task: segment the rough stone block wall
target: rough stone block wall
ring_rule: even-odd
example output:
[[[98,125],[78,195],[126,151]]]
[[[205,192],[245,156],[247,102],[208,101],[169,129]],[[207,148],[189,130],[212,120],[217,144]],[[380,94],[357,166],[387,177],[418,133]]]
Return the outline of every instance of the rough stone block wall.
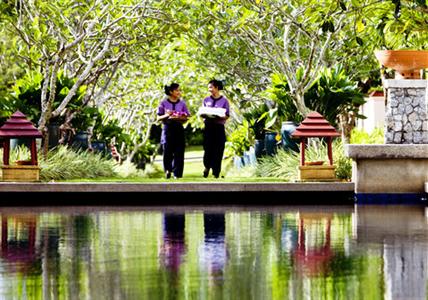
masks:
[[[387,88],[388,94],[387,108],[385,118],[385,144],[428,144],[427,96],[427,88],[425,87],[413,87],[403,87],[403,84],[398,84],[397,86],[391,85]],[[407,80],[399,80],[404,82]]]

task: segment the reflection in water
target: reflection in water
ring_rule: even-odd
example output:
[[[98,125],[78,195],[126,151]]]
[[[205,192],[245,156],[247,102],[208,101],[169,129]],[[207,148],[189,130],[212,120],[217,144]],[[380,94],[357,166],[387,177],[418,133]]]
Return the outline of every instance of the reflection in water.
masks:
[[[184,214],[164,214],[164,240],[163,249],[164,259],[165,265],[167,269],[172,271],[172,273],[177,273],[179,269],[181,263],[182,257],[185,251],[184,239],[185,229],[185,218]]]
[[[404,206],[369,206],[355,207],[281,207],[246,210],[231,208],[205,210],[191,207],[173,210],[134,208],[129,210],[72,208],[53,211],[39,209],[1,210],[0,299],[250,299],[384,299],[426,299],[428,272],[428,227],[424,207]]]
[[[2,216],[1,219],[1,256],[6,262],[9,272],[26,274],[31,271],[35,271],[40,264],[37,256],[36,255],[36,216],[31,214],[20,215]]]
[[[168,298],[174,299],[179,298],[180,268],[182,261],[182,257],[185,252],[185,244],[184,240],[185,232],[185,218],[184,214],[164,214],[164,234],[162,254],[161,258],[166,269],[167,281],[169,288]]]
[[[317,276],[320,274],[326,273],[330,260],[333,255],[333,250],[331,247],[331,220],[334,214],[330,214],[326,216],[321,214],[307,214],[303,213],[299,215],[298,246],[294,253],[295,255],[296,265],[299,271],[306,273],[310,276]]]
[[[202,267],[208,268],[208,271],[212,280],[212,284],[216,284],[223,281],[223,270],[225,266],[226,260],[225,231],[225,218],[224,214],[204,213],[204,230],[205,238],[204,242],[203,255],[201,256],[203,264]]]
[[[403,206],[399,207],[377,206],[362,206],[357,209],[359,225],[357,231],[359,242],[370,242],[375,243],[379,241],[383,242],[379,252],[383,256],[385,289],[385,297],[388,299],[426,299],[427,281],[427,253],[428,230],[427,221],[424,208],[416,206]]]

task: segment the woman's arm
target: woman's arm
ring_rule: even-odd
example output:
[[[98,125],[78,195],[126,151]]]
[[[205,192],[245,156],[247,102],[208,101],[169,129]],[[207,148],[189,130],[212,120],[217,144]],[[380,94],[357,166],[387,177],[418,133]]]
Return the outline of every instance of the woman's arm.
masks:
[[[158,115],[157,118],[157,120],[155,121],[159,122],[169,118],[171,116],[172,112],[172,111],[167,110],[165,114],[161,115]]]

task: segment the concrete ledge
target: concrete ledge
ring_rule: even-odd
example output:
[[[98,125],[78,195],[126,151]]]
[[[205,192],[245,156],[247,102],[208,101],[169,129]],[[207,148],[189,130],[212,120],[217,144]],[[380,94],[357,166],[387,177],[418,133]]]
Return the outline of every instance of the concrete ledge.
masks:
[[[176,182],[154,183],[122,183],[118,182],[108,183],[81,183],[77,182],[57,183],[32,183],[10,182],[0,182],[0,193],[10,192],[29,193],[39,192],[44,193],[65,193],[142,193],[152,193],[195,192],[354,192],[354,183],[350,182],[339,182],[323,183],[319,182],[303,183],[229,183],[215,182],[207,183],[193,182],[180,183]]]
[[[417,159],[419,158],[424,159],[428,158],[428,144],[384,144],[378,145],[374,144],[364,145],[353,144],[345,145],[345,154],[349,157],[353,159],[386,159],[397,158],[395,159],[406,158]]]
[[[420,79],[401,79],[403,80],[395,79],[388,79],[383,82],[385,88],[427,88],[428,86],[428,80]]]
[[[384,193],[388,194],[401,193],[410,193],[419,194],[424,192],[424,184],[428,179],[428,144],[388,144],[384,145],[345,145],[345,154],[353,159],[353,170],[352,175],[356,193]]]

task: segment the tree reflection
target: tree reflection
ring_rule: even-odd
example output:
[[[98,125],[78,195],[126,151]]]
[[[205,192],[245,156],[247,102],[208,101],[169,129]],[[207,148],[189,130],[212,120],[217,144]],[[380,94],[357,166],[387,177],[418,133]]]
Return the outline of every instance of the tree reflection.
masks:
[[[2,214],[1,246],[0,275],[0,298],[39,299],[110,299],[292,299],[315,298],[354,299],[417,299],[426,297],[428,273],[428,226],[423,207],[383,207],[369,206],[337,211],[325,211],[312,208],[289,208],[277,211],[212,211],[195,210],[190,213],[165,213],[161,210],[154,211],[96,212],[87,214],[43,213]]]

